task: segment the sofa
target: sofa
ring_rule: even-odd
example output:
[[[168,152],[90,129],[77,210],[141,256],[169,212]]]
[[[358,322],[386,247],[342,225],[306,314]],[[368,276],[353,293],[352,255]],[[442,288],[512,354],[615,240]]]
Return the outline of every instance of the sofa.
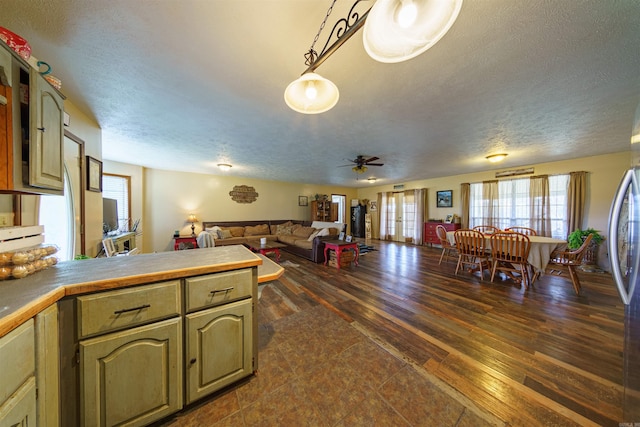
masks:
[[[206,233],[213,241],[215,246],[219,246],[239,244],[247,244],[249,240],[258,240],[265,237],[269,241],[275,241],[285,245],[282,250],[300,256],[316,263],[324,263],[324,241],[337,238],[338,234],[346,230],[346,224],[329,222],[290,220],[266,220],[262,221],[236,221],[232,222],[204,221],[202,233]]]

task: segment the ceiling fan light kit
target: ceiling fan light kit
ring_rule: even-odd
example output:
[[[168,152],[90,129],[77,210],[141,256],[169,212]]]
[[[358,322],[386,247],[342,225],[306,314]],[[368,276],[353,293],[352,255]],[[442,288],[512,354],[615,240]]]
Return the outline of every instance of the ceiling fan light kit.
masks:
[[[356,0],[346,18],[338,19],[319,55],[314,47],[337,0],[333,0],[309,50],[305,55],[305,63],[308,67],[303,74],[286,88],[284,97],[287,105],[295,111],[307,114],[317,114],[327,111],[337,104],[339,96],[337,86],[314,72],[324,61],[361,28],[365,27],[363,41],[365,49],[372,58],[380,62],[393,63],[408,60],[422,53],[438,42],[451,27],[459,14],[463,0],[377,0],[371,8],[361,15],[354,10],[362,0]],[[335,42],[329,44],[335,35]]]

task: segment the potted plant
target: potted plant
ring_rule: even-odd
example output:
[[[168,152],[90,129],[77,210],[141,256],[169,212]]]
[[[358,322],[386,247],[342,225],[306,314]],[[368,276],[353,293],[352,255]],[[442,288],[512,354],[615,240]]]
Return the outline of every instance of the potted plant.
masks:
[[[579,248],[587,237],[591,234],[593,235],[590,245],[586,249],[582,262],[583,266],[588,265],[597,265],[597,260],[598,246],[605,238],[596,230],[592,228],[588,228],[584,230],[578,229],[570,233],[568,237],[568,248],[573,250]]]

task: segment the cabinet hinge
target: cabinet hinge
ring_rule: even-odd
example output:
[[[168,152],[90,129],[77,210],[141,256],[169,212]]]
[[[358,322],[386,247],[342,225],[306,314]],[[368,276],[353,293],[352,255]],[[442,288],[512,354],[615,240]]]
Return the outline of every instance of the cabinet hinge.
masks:
[[[78,365],[80,365],[80,354],[79,349],[77,349],[75,355],[75,363]]]

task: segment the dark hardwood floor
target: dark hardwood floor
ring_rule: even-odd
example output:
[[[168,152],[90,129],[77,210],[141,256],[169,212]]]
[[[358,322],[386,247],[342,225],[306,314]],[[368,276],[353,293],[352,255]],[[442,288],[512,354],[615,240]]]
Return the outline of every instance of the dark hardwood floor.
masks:
[[[369,335],[375,337],[456,390],[471,402],[509,425],[524,426],[618,425],[622,420],[622,392],[623,306],[609,273],[579,273],[582,283],[582,294],[576,297],[568,276],[543,275],[528,291],[508,280],[491,282],[465,272],[455,275],[455,261],[438,263],[441,249],[377,241],[371,243],[377,250],[362,255],[360,265],[338,270],[330,266],[317,265],[290,254],[283,253],[283,260],[296,263],[271,285],[301,309],[306,305],[323,304]],[[264,322],[283,315],[291,308],[278,306],[261,306],[259,315]]]

